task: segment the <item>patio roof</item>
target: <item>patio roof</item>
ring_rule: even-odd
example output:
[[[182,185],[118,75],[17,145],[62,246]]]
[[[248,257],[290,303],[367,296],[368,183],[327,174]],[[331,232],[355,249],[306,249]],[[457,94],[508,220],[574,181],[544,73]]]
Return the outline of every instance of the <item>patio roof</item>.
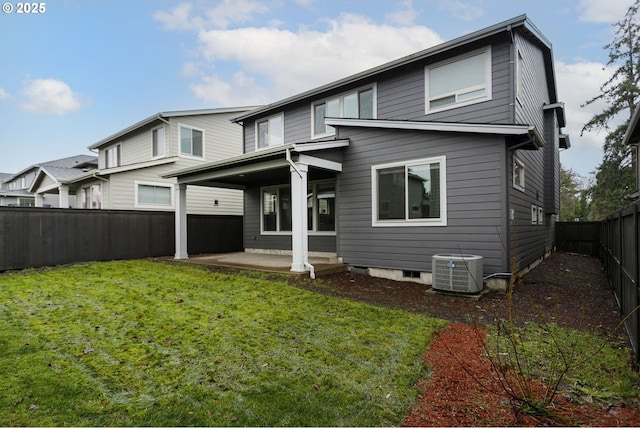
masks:
[[[275,170],[285,170],[288,178],[288,168],[290,164],[286,157],[293,153],[310,162],[316,161],[315,167],[337,170],[339,163],[318,159],[304,154],[308,153],[345,147],[349,145],[349,140],[330,140],[330,141],[295,143],[269,148],[227,159],[174,171],[160,176],[164,178],[177,178],[179,183],[231,188],[244,188],[247,183],[255,180],[255,174],[279,174]],[[253,179],[247,178],[251,174]],[[327,165],[319,164],[322,162]]]

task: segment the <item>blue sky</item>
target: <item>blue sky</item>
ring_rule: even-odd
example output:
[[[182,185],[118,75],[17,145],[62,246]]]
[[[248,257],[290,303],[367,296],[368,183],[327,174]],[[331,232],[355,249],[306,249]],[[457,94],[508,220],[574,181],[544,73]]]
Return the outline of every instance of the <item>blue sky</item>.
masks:
[[[86,147],[157,112],[166,111],[265,104],[349,75],[525,13],[552,43],[560,101],[564,101],[572,148],[560,155],[562,164],[586,177],[601,163],[604,133],[579,136],[583,124],[604,107],[600,103],[583,109],[580,105],[595,95],[611,73],[603,46],[613,39],[613,23],[621,19],[633,0],[340,0],[211,0],[176,1],[170,0],[47,0],[42,14],[17,14],[17,2],[2,0],[14,6],[13,12],[0,14],[0,172],[15,173],[35,163],[80,154],[91,154]]]

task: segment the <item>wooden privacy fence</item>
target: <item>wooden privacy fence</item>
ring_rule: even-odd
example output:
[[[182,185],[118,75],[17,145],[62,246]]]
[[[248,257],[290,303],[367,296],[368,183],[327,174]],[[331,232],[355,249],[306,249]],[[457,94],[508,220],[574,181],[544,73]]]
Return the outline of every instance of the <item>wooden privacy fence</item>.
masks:
[[[594,256],[600,256],[600,245],[601,222],[558,222],[556,225],[556,246],[558,251],[572,252],[582,254],[586,254]]]
[[[1,207],[0,212],[0,271],[87,261],[142,258],[173,255],[175,251],[174,212],[152,212],[109,210],[95,210]],[[188,215],[188,253],[194,254],[242,251],[242,216]]]
[[[640,364],[640,314],[635,309],[640,304],[639,293],[640,281],[639,272],[640,258],[639,254],[640,228],[639,220],[640,202],[630,206],[601,222],[601,236],[602,252],[601,256],[615,294],[623,318],[629,316],[625,322],[625,326],[629,334],[635,356],[636,365]]]

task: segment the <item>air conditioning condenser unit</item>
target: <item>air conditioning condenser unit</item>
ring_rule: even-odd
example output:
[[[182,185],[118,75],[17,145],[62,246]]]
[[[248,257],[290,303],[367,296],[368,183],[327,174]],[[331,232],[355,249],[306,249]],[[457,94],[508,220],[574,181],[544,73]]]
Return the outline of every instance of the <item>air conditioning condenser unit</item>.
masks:
[[[483,256],[464,254],[437,254],[432,257],[432,289],[437,290],[465,293],[476,293],[482,291],[483,287]]]

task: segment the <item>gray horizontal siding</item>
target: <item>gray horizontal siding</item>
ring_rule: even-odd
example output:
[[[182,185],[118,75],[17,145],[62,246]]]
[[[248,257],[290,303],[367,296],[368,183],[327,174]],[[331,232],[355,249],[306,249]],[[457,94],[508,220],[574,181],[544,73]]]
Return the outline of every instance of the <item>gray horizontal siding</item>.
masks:
[[[340,128],[340,138],[350,138],[351,144],[344,158],[344,170],[339,179],[338,208],[339,225],[338,253],[347,263],[357,266],[426,271],[431,271],[431,256],[438,253],[459,252],[478,254],[485,257],[485,273],[500,272],[506,269],[506,257],[500,240],[505,233],[506,213],[501,197],[504,191],[504,141],[501,137],[425,132]],[[448,225],[443,227],[372,227],[372,204],[371,165],[433,157],[446,154],[446,163]]]

